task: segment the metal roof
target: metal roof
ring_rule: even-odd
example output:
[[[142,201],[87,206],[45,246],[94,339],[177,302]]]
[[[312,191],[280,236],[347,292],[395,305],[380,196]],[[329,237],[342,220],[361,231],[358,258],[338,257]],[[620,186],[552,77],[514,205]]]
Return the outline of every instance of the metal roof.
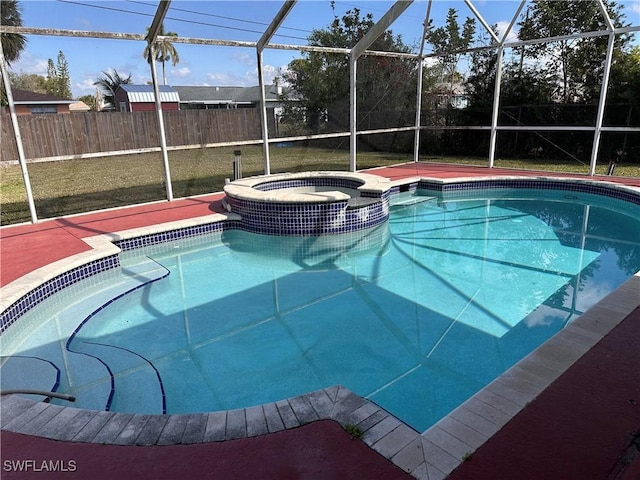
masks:
[[[148,103],[155,102],[155,97],[153,87],[152,85],[144,85],[122,84],[118,87],[126,92],[130,102],[135,103]],[[161,102],[179,102],[180,98],[178,92],[174,90],[171,86],[164,85],[160,85],[159,88]]]

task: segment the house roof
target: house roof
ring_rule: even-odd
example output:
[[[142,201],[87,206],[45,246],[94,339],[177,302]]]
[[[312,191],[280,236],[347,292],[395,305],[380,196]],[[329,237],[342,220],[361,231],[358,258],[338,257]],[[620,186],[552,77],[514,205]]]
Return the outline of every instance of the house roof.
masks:
[[[71,112],[85,112],[90,111],[90,107],[88,105],[81,101],[75,101],[69,105],[69,108]]]
[[[260,86],[247,87],[225,86],[175,86],[174,89],[179,93],[180,101],[184,103],[194,103],[225,104],[229,103],[236,104],[251,104],[260,102]],[[268,85],[265,92],[267,101],[274,101],[278,100],[278,89],[276,85]]]
[[[64,104],[71,104],[76,102],[76,100],[68,99],[48,94],[39,93],[17,89],[12,89],[12,95],[15,104],[23,105],[34,104],[42,105],[45,104],[53,104],[57,105]]]
[[[121,89],[126,92],[128,98],[131,103],[144,103],[155,102],[154,90],[152,85],[144,85],[120,84],[117,90]],[[180,100],[178,93],[171,86],[163,85],[159,85],[160,99],[161,102],[179,102]]]
[[[455,95],[464,95],[467,93],[464,85],[460,83],[455,83],[451,84],[450,82],[439,82],[434,85],[434,90],[440,92],[451,93]]]

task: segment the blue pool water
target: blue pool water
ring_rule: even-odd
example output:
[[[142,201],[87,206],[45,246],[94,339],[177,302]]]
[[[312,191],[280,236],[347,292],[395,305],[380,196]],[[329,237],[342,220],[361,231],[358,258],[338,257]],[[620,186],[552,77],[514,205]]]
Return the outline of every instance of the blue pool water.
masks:
[[[389,224],[367,232],[327,237],[272,237],[231,230],[123,255],[123,275],[105,272],[91,283],[66,292],[64,299],[49,298],[20,321],[22,332],[5,334],[2,385],[7,389],[33,363],[36,381],[48,383],[58,369],[58,390],[75,394],[80,407],[144,413],[187,413],[240,408],[275,401],[340,383],[377,403],[419,431],[425,430],[626,280],[640,269],[640,217],[637,207],[607,199],[606,209],[597,198],[584,193],[566,200],[564,193],[530,191],[490,197],[443,200],[429,195],[402,194],[392,197]]]

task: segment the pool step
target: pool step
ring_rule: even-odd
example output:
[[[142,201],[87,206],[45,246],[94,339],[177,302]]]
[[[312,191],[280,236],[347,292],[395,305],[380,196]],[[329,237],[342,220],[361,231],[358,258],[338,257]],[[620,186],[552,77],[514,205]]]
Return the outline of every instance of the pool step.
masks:
[[[113,345],[91,342],[80,342],[77,346],[78,350],[99,359],[110,368],[113,378],[113,393],[109,409],[114,411],[123,412],[155,414],[163,414],[167,412],[164,400],[164,392],[161,379],[159,374],[151,362],[137,353],[125,348]]]
[[[402,193],[395,196],[392,196],[390,200],[390,206],[411,206],[422,203],[429,202],[437,199],[437,197],[429,196],[425,196],[412,194],[408,195]]]
[[[122,273],[128,276],[132,281],[146,283],[157,280],[167,275],[168,273],[167,269],[157,262],[150,259],[146,259],[137,263],[124,266],[121,267]]]
[[[16,389],[29,389],[47,391],[56,391],[58,385],[59,369],[51,362],[37,357],[16,355],[18,356],[14,356],[2,357],[2,362],[0,378],[1,390]],[[45,397],[37,395],[24,395],[37,401],[44,400]]]
[[[347,202],[347,210],[365,207],[382,201],[378,198],[356,197],[351,197]]]
[[[121,270],[123,275],[111,276],[108,282],[99,283],[81,302],[71,304],[60,312],[58,316],[59,335],[66,347],[66,360],[59,359],[66,367],[61,376],[61,390],[71,392],[77,397],[76,405],[82,408],[105,409],[108,405],[112,389],[112,375],[109,371],[109,364],[93,351],[87,348],[81,334],[84,321],[91,322],[92,316],[114,300],[168,275],[166,268],[154,261],[147,259],[135,264],[123,266]],[[97,403],[86,404],[86,397],[95,398]],[[51,352],[55,354],[57,360],[59,352]],[[94,391],[88,396],[88,391]],[[98,389],[99,394],[94,393]]]
[[[94,285],[91,290],[82,294],[82,300],[69,305],[60,312],[59,317],[62,328],[59,338],[67,338],[73,335],[80,324],[112,301],[148,284],[168,275],[168,270],[156,262],[148,259],[135,264],[121,267],[122,275],[111,275],[108,280]]]

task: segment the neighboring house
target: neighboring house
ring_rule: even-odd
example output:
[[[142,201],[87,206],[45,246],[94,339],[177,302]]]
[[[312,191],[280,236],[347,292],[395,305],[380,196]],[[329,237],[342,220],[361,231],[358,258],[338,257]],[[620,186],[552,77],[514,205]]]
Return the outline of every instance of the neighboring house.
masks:
[[[436,98],[436,108],[446,108],[448,104],[451,107],[458,109],[463,109],[468,107],[469,101],[469,97],[463,84],[457,83],[452,84],[445,82],[435,84],[431,94],[435,94]]]
[[[175,86],[174,89],[178,92],[180,99],[180,109],[222,109],[245,108],[259,108],[261,96],[259,86],[245,87],[217,86]],[[267,104],[267,108],[275,108],[279,106],[279,96],[282,92],[281,87],[276,84],[265,86],[265,95]]]
[[[115,110],[121,112],[155,111],[156,107],[155,102],[155,93],[152,85],[143,85],[121,84],[116,91],[114,96],[115,100]],[[159,86],[160,99],[163,111],[177,111],[179,108],[179,97],[178,92],[171,87],[164,85]]]
[[[17,89],[11,89],[17,115],[42,114],[66,114],[70,113],[70,105],[76,103],[76,100],[67,99],[47,94],[44,94]]]
[[[83,102],[81,101],[75,101],[69,105],[69,111],[73,113],[78,113],[76,112],[82,113],[87,112],[91,110],[89,106]]]

